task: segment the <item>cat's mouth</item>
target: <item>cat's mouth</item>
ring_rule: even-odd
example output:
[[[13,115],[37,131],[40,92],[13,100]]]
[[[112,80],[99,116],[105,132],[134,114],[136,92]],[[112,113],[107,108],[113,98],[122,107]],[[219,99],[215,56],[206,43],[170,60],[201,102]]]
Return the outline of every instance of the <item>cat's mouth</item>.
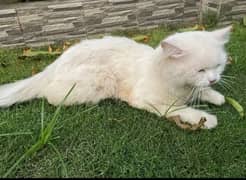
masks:
[[[211,80],[213,81],[209,81],[209,86],[211,86],[217,83],[219,80]]]
[[[220,81],[218,80],[210,80],[212,81],[208,81],[203,83],[197,83],[199,84],[195,86],[198,88],[205,88],[210,87],[218,83]]]

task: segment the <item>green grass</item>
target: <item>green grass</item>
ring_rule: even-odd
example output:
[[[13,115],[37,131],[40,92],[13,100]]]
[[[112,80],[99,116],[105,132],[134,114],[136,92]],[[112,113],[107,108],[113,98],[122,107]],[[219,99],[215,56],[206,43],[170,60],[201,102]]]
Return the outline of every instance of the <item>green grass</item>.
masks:
[[[246,118],[241,118],[232,106],[228,104],[218,107],[211,105],[206,109],[217,115],[219,120],[218,126],[212,130],[203,130],[192,132],[180,129],[175,124],[148,112],[130,107],[125,103],[117,100],[108,99],[101,102],[97,105],[81,105],[66,107],[62,107],[48,143],[35,153],[22,160],[7,177],[130,177],[246,177]],[[0,109],[0,177],[4,176],[25,152],[37,142],[40,137],[41,127],[47,127],[54,115],[57,108],[48,104],[47,101],[33,100],[28,102],[17,104],[8,108]],[[246,107],[246,30],[244,26],[237,26],[232,34],[231,40],[227,46],[227,50],[234,60],[233,64],[228,66],[225,73],[236,77],[231,90],[227,90],[220,87],[215,87],[226,95],[235,98],[242,106]],[[22,54],[22,49],[2,50],[0,52],[0,84],[6,83],[31,76],[33,67],[39,71],[55,60],[57,56],[51,55],[41,55],[35,58],[29,58],[21,59],[17,57]],[[157,45],[161,39],[172,32],[162,29],[158,29],[141,33],[150,35],[149,45],[153,46]],[[136,32],[127,32],[119,35],[133,36]]]

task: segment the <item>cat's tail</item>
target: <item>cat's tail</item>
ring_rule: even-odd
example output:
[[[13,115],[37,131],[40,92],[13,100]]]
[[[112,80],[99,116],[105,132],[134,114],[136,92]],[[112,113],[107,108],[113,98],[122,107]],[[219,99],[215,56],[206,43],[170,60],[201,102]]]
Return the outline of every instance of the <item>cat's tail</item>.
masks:
[[[40,91],[46,85],[47,81],[47,80],[44,76],[44,72],[41,72],[29,78],[23,80],[15,81],[17,82],[7,84],[0,86],[0,107],[7,107],[18,102],[21,102],[29,100],[34,98],[39,97]]]

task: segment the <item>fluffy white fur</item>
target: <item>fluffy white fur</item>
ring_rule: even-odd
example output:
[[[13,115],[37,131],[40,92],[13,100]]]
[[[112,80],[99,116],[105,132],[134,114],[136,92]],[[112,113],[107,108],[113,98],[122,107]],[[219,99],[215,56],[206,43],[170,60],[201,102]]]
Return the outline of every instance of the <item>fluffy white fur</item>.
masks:
[[[177,33],[164,39],[156,49],[143,44],[140,44],[128,38],[107,36],[102,39],[84,40],[65,51],[55,62],[50,65],[43,71],[32,77],[9,84],[0,86],[0,107],[6,107],[18,102],[22,102],[30,99],[43,97],[47,98],[48,102],[54,105],[59,104],[75,82],[77,84],[65,103],[67,105],[85,103],[91,102],[96,103],[101,100],[107,98],[118,98],[127,102],[131,106],[149,111],[159,115],[172,116],[179,115],[182,121],[192,124],[197,124],[202,117],[206,117],[205,128],[214,128],[217,124],[217,117],[200,110],[195,109],[186,105],[189,100],[193,100],[194,87],[199,88],[202,92],[200,99],[218,105],[224,104],[224,96],[212,89],[210,85],[220,80],[220,76],[225,67],[227,56],[223,46],[229,39],[229,35],[231,26],[211,32],[202,31]]]

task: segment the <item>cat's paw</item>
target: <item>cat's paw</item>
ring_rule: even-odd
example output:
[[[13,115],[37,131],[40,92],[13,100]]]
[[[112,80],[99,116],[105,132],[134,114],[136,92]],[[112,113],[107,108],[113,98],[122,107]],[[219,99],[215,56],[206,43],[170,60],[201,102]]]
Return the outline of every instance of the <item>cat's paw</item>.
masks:
[[[201,127],[204,129],[211,129],[217,126],[218,122],[217,124],[217,117],[213,115],[207,114],[203,116],[206,120],[203,126]]]
[[[167,116],[167,118],[170,117],[175,116],[179,116],[180,120],[184,123],[187,123],[191,125],[192,126],[198,126],[204,129],[209,129],[213,128],[217,126],[217,117],[206,112],[199,110],[198,110],[191,108],[184,108],[173,112]]]
[[[203,112],[201,113],[202,112],[198,112],[194,113],[186,114],[181,115],[181,121],[188,123],[192,125],[197,125],[201,123],[199,122],[203,119],[205,119],[205,121],[201,127],[201,128],[206,129],[211,129],[217,126],[217,117],[213,115]]]
[[[201,99],[204,101],[206,101],[215,105],[218,105],[219,106],[225,103],[225,97],[220,93],[212,89],[207,89],[209,90],[205,90],[202,94]]]
[[[214,96],[212,101],[210,101],[214,104],[219,106],[225,103],[225,97],[222,95],[218,93],[216,96]]]

